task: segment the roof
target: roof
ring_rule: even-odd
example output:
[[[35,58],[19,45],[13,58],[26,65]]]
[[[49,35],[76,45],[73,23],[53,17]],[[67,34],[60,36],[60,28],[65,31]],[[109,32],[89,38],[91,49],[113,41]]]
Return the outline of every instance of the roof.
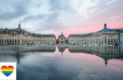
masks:
[[[87,34],[70,34],[69,37],[80,37],[89,36],[93,34],[94,33],[89,33]]]
[[[80,37],[89,36],[93,34],[102,33],[112,32],[116,32],[123,33],[123,29],[113,29],[107,28],[107,26],[108,25],[104,24],[104,28],[98,31],[93,33],[81,34],[71,34],[67,37]]]
[[[118,32],[123,33],[123,29],[122,28],[120,29],[111,29],[114,30]]]
[[[109,29],[111,28],[104,27],[104,28],[97,32],[105,32],[103,33],[110,32],[118,32],[113,29]]]
[[[64,37],[64,35],[62,34],[60,35],[58,36],[60,37]]]
[[[64,37],[65,38],[64,34],[63,33],[62,31],[58,38],[60,37]]]
[[[20,28],[10,29],[5,28],[7,29],[2,29],[1,27],[0,32],[1,33],[7,33],[11,34],[9,33],[21,34],[25,34],[25,33],[32,36],[41,37],[55,37],[55,35],[53,34],[39,34],[33,33],[26,31],[23,29]]]
[[[32,36],[39,37],[55,37],[55,35],[53,34],[40,34],[32,33]]]
[[[13,33],[13,32],[18,34],[23,33],[30,33],[28,32],[23,29],[15,28],[17,29],[9,29],[5,28],[7,29],[0,29],[0,33]]]
[[[104,28],[101,30],[97,32],[123,32],[123,28],[121,29],[113,29],[107,28],[107,24],[104,24]]]

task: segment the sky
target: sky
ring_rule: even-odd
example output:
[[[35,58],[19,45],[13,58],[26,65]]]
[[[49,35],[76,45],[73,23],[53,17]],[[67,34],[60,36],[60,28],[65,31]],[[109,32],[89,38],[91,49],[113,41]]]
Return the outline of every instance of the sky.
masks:
[[[21,28],[25,29],[27,31],[36,33],[47,34],[54,34],[57,36],[61,34],[62,31],[64,35],[67,36],[70,34],[81,34],[99,31],[99,30],[103,28],[104,23],[107,23],[107,27],[112,28],[123,28],[123,0],[0,0],[0,28],[11,28],[9,29],[17,28],[19,23],[21,23]]]

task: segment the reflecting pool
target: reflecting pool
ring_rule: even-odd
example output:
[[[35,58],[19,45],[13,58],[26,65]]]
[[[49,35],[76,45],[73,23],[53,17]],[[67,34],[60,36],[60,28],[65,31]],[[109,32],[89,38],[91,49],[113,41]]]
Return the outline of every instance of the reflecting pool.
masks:
[[[6,62],[13,61],[17,63],[17,80],[123,80],[123,47],[103,46],[94,47],[90,46],[77,46],[79,45],[73,46],[51,46],[53,45],[49,46],[5,46],[1,46],[0,49],[0,62]]]

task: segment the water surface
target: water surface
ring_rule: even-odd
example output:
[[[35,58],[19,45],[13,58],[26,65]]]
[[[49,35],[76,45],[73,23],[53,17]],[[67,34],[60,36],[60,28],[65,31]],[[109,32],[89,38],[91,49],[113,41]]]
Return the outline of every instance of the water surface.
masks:
[[[0,60],[1,62],[5,61],[7,62],[12,61],[16,61],[17,63],[17,80],[123,80],[123,56],[122,58],[123,51],[122,53],[123,48],[121,47],[94,47],[76,46],[67,46],[69,47],[61,46],[57,47],[53,46],[48,46],[32,47],[28,46],[22,47],[12,46],[14,47],[4,47],[0,48]]]

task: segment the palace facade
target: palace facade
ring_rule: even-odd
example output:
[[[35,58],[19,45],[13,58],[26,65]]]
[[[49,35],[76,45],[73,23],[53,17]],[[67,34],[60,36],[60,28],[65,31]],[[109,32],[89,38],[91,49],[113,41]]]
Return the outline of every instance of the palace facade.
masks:
[[[107,24],[104,24],[104,28],[101,30],[93,33],[83,34],[70,34],[68,38],[68,43],[70,44],[74,44],[89,45],[120,45],[118,44],[123,45],[123,29],[113,29],[107,28]]]
[[[4,29],[0,29],[0,44],[3,45],[17,45],[32,44],[56,44],[56,38],[54,34],[37,34],[28,32],[21,28],[21,26],[19,23],[18,28],[14,29],[6,29],[8,28]]]
[[[64,35],[62,31],[58,38],[58,44],[67,44],[67,39]]]
[[[20,45],[31,44],[29,45],[36,44],[71,44],[88,45],[123,45],[123,29],[111,29],[107,27],[107,24],[104,24],[104,28],[103,29],[93,33],[83,34],[70,34],[67,39],[62,32],[61,34],[60,34],[57,40],[56,37],[54,34],[41,34],[31,33],[22,29],[20,24],[19,23],[18,28],[12,29],[2,29],[1,27],[0,32],[0,45]]]

